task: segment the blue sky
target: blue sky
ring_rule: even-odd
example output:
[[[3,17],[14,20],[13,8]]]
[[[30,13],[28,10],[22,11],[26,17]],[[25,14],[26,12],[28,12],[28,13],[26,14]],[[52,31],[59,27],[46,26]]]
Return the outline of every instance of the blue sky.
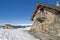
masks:
[[[0,0],[0,24],[8,24],[6,23],[11,24],[29,24],[34,23],[30,20],[31,18],[33,11],[34,13],[34,8],[35,8],[37,3],[40,2],[47,4],[54,5],[56,4],[56,0]],[[59,2],[60,4],[60,1],[58,0]]]

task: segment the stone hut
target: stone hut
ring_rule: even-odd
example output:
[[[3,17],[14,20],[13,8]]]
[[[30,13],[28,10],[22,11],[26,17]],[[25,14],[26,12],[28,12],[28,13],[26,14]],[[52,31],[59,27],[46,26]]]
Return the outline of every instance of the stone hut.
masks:
[[[31,28],[30,31],[33,35],[41,39],[42,40],[60,40],[60,7],[56,6],[48,5],[49,4],[38,3],[36,7],[32,16],[31,20],[35,22],[34,23]]]
[[[12,25],[8,24],[5,24],[4,29],[12,29],[13,28]]]

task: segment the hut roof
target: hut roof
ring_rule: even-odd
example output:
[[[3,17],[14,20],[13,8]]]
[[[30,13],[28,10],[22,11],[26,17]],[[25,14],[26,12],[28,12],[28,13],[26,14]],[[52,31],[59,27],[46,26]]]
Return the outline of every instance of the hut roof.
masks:
[[[32,16],[31,20],[33,20],[34,17],[38,9],[38,8],[42,6],[42,7],[47,8],[60,12],[60,7],[49,5],[49,4],[37,3],[37,5]]]
[[[5,24],[5,26],[13,26],[10,24]]]

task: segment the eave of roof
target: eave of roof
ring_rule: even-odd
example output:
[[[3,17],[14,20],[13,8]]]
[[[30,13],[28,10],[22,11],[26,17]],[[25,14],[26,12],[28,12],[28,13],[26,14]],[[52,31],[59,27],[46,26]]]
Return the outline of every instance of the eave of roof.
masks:
[[[56,11],[59,11],[60,13],[60,7],[50,5],[41,3],[38,3],[36,7],[32,16],[31,20],[33,20],[34,17],[37,11],[39,6],[42,6],[46,8],[50,8]]]

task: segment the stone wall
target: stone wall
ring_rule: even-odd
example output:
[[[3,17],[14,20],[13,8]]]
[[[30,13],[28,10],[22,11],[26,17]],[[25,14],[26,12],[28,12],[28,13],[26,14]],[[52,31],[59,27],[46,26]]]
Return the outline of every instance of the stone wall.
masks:
[[[36,37],[40,38],[42,40],[60,40],[60,15],[56,15],[51,12],[45,10],[44,13],[45,11],[45,17],[46,15],[45,19],[46,18],[43,23],[39,23],[41,22],[37,21],[36,17],[38,16],[37,14],[34,18],[34,24],[33,24],[31,29],[30,30],[31,33]]]
[[[6,25],[2,28],[5,29],[12,29],[13,27],[13,26],[9,24],[4,24]]]

